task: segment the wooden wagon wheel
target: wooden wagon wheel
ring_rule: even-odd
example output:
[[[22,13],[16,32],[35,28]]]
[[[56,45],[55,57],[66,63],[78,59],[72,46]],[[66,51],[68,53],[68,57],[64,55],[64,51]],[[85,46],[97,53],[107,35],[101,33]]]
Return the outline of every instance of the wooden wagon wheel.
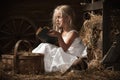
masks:
[[[1,47],[0,51],[3,53],[6,53],[11,51],[13,48],[16,42],[21,39],[25,39],[31,42],[34,42],[35,38],[35,33],[36,29],[34,24],[28,19],[24,17],[10,17],[10,18],[4,21],[0,26],[0,49]]]

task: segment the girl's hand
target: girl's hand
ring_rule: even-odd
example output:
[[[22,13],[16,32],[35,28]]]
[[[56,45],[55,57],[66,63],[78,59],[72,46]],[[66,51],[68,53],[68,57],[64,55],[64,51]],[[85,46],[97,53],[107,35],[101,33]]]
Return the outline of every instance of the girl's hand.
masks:
[[[54,30],[50,30],[48,33],[49,36],[54,37],[59,37],[61,34],[58,32]]]

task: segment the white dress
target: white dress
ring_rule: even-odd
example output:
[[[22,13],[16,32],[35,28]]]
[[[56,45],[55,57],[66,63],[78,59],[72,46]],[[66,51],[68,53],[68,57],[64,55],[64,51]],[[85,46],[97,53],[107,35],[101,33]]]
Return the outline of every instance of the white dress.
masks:
[[[69,48],[68,51],[64,52],[64,50],[60,47],[47,43],[42,43],[37,47],[31,51],[33,52],[31,53],[39,53],[44,54],[44,58],[45,70],[47,72],[51,72],[58,71],[63,72],[67,70],[73,63],[77,58],[78,57],[82,57],[84,49],[85,49],[85,47],[82,43],[81,39],[79,37],[75,39]],[[76,30],[71,30],[71,31],[67,33],[66,37],[63,37],[64,42],[65,40],[69,34],[71,32]]]

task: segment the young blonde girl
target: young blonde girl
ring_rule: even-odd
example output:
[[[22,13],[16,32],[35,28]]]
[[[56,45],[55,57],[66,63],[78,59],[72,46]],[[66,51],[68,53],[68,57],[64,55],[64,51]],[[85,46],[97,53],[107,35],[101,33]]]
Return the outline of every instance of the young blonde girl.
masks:
[[[53,16],[53,30],[50,30],[48,33],[49,36],[56,37],[58,38],[58,42],[59,46],[56,46],[52,44],[48,43],[42,43],[31,52],[36,53],[40,53],[45,55],[44,59],[45,67],[45,71],[48,72],[52,72],[57,71],[64,72],[70,68],[78,58],[79,57],[83,57],[83,52],[85,48],[85,47],[82,43],[81,39],[79,37],[78,33],[74,28],[74,23],[75,15],[73,9],[68,5],[59,5],[61,6],[57,6],[54,11]]]

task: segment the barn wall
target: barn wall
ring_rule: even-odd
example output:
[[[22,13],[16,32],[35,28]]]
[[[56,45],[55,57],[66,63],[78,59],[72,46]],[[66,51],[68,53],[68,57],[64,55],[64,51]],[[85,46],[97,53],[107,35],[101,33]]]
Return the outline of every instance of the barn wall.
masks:
[[[103,44],[104,42],[103,47],[103,54],[106,54],[108,50],[111,46],[113,42],[114,40],[115,42],[115,37],[118,29],[118,32],[120,32],[120,26],[119,28],[120,22],[120,6],[119,8],[120,1],[118,0],[114,0],[108,1],[110,0],[106,0],[104,1],[103,16],[103,27],[104,25],[103,30],[104,30],[103,37]]]
[[[76,24],[79,28],[81,26],[82,22],[82,8],[80,4],[83,0],[74,0],[76,1],[72,0],[70,1],[68,0],[1,0],[0,3],[0,7],[1,11],[0,16],[1,19],[0,22],[2,22],[2,20],[7,18],[11,16],[23,16],[28,18],[33,21],[36,25],[37,26],[42,26],[40,27],[47,26],[45,25],[51,26],[51,21],[53,9],[57,6],[62,4],[66,4],[71,5],[74,9],[76,13],[77,17],[76,18]]]

